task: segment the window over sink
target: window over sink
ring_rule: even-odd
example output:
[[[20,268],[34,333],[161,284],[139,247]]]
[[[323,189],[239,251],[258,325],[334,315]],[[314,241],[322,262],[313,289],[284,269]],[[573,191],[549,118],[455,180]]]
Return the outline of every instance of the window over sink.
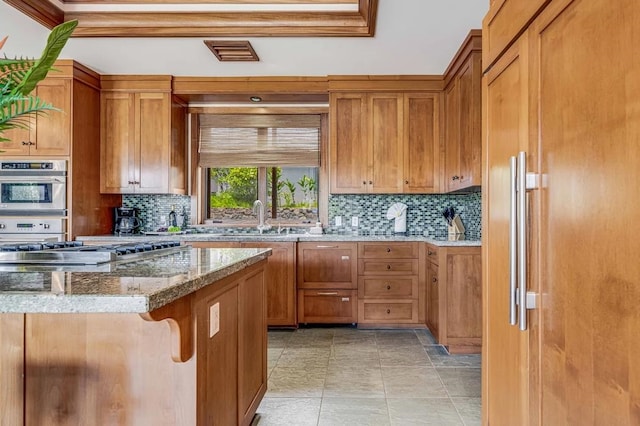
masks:
[[[255,200],[260,200],[265,209],[265,218],[273,224],[298,225],[313,223],[319,220],[320,138],[320,114],[278,115],[226,114],[202,114],[199,118],[199,166],[207,170],[203,193],[207,218],[216,223],[234,225],[255,224],[257,214],[253,208]]]

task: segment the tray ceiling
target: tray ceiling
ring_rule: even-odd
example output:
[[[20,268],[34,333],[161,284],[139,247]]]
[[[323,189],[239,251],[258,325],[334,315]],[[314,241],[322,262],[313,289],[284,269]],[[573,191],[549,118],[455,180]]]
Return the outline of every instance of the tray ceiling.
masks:
[[[68,20],[77,19],[80,23],[74,32],[73,37],[167,37],[228,36],[235,37],[312,36],[369,37],[374,35],[378,0],[164,0],[159,2],[150,0],[121,0],[115,1],[93,0],[4,0],[9,4],[49,28]]]

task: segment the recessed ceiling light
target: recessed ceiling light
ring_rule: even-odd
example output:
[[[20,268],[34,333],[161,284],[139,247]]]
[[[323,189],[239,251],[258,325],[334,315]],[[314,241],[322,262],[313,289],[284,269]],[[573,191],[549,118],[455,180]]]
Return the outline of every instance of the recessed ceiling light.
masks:
[[[258,96],[251,96],[249,99],[253,102],[261,102],[262,100],[262,98]]]

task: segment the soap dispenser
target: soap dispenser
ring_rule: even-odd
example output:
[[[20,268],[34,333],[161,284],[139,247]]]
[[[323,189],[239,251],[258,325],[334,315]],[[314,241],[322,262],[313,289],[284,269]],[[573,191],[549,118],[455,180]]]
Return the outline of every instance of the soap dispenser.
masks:
[[[169,214],[169,226],[172,226],[177,227],[177,215],[175,211],[175,205],[172,205],[172,208]]]

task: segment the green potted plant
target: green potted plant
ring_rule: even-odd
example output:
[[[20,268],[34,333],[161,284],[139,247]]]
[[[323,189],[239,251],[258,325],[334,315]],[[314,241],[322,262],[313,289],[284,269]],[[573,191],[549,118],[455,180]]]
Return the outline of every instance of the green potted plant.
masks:
[[[16,128],[28,128],[29,124],[28,118],[30,114],[44,113],[50,110],[58,110],[53,105],[31,94],[38,82],[44,79],[53,66],[60,53],[77,25],[78,21],[72,20],[61,24],[53,28],[48,38],[47,43],[39,59],[21,58],[10,59],[5,56],[0,59],[0,142],[8,141],[9,139],[3,136],[4,132]],[[7,37],[0,41],[0,51],[5,44]]]

